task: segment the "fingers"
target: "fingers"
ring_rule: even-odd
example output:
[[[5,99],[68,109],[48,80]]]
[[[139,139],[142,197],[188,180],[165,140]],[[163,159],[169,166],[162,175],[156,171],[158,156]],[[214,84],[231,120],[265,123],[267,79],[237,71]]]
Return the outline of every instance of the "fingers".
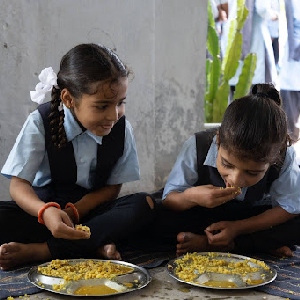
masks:
[[[53,232],[53,236],[57,238],[69,239],[70,240],[86,239],[90,238],[90,234],[87,233],[87,232],[79,230],[75,230],[73,227],[67,226],[68,225],[63,223],[58,229],[55,235]]]
[[[241,189],[238,187],[228,187],[226,188],[217,188],[214,192],[217,200],[220,205],[225,203],[236,198],[240,193],[241,195]]]
[[[235,196],[235,197],[240,194],[241,194],[241,188],[239,187],[225,187],[227,188],[219,187],[215,187],[215,188],[214,192],[216,196],[224,197],[225,196]]]
[[[64,223],[68,226],[72,228],[74,228],[74,225],[72,221],[68,215],[67,214],[63,214],[62,217],[62,219],[63,223]]]

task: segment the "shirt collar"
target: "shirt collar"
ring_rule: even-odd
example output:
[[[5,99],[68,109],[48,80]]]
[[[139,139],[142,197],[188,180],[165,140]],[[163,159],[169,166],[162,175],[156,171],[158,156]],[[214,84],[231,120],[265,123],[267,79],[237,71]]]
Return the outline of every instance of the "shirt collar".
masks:
[[[83,131],[83,130],[77,122],[74,117],[71,111],[64,105],[63,104],[64,114],[65,114],[64,121],[64,126],[68,142],[71,141],[81,134],[83,135],[85,134],[89,136],[93,139],[94,139],[96,143],[101,144],[102,144],[102,141],[103,137],[94,135],[93,133],[88,130]]]
[[[206,156],[206,158],[204,162],[204,165],[208,165],[209,166],[217,168],[216,167],[216,163],[218,152],[218,147],[216,141],[216,136],[214,136],[213,140]]]

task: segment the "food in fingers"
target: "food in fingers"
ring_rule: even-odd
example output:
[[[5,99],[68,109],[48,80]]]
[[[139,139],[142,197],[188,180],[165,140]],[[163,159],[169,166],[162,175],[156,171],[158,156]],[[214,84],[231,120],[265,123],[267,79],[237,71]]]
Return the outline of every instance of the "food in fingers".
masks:
[[[230,185],[226,187],[219,187],[220,190],[230,190],[228,189],[232,190],[234,189],[235,191],[235,189],[237,190],[233,193],[236,195],[237,195],[241,194],[242,190],[241,187],[230,186]]]
[[[76,226],[75,224],[75,230],[80,230],[85,232],[89,234],[90,237],[91,233],[91,232],[89,227],[81,224],[77,224]]]

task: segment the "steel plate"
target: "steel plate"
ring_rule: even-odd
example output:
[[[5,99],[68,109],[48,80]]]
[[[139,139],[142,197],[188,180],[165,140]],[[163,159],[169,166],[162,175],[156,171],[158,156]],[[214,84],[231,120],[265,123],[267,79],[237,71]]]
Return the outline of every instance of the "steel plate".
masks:
[[[181,276],[175,271],[178,266],[177,262],[186,256],[183,255],[169,262],[166,267],[169,275],[178,281],[186,283],[194,286],[213,289],[246,289],[261,286],[269,283],[275,280],[277,273],[275,269],[267,265],[268,269],[266,269],[249,257],[235,254],[219,252],[196,252],[195,255],[203,256],[212,262],[218,260],[225,260],[225,265],[229,262],[237,263],[246,261],[248,266],[258,268],[258,270],[254,272],[249,272],[243,275],[235,274],[230,274],[230,270],[228,267],[229,274],[225,274],[220,272],[199,272],[198,266],[191,266],[187,273],[196,275],[193,280],[187,280],[180,278]],[[185,262],[187,266],[191,265],[192,261],[188,260]]]
[[[110,260],[111,263],[128,267],[132,267],[133,271],[127,274],[117,276],[113,279],[107,279],[105,278],[70,281],[65,282],[63,278],[49,276],[41,274],[38,270],[38,267],[44,267],[50,264],[50,262],[45,263],[38,266],[32,267],[28,273],[28,278],[30,282],[39,288],[51,292],[64,295],[79,296],[79,297],[86,296],[98,297],[112,295],[122,294],[134,291],[142,288],[148,285],[151,280],[151,277],[146,269],[127,262],[114,260]],[[105,261],[107,260],[89,259],[76,259],[67,261],[71,264],[91,260],[95,262],[100,261]],[[53,285],[65,284],[66,283],[63,289],[55,290]],[[91,291],[86,294],[79,294],[75,291],[87,289]],[[95,293],[101,286],[101,293]],[[115,290],[115,292],[108,292],[109,288]]]

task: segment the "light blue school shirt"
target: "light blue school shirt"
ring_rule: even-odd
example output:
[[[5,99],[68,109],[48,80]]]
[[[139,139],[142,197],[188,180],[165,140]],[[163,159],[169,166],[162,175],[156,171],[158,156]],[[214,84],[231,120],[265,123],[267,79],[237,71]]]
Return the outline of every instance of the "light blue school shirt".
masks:
[[[28,116],[4,165],[1,172],[5,177],[10,178],[14,176],[27,180],[34,186],[39,187],[45,186],[51,182],[51,173],[47,153],[45,149],[45,132],[42,118],[37,109]],[[88,130],[83,131],[74,118],[70,110],[64,106],[65,119],[64,120],[64,127],[66,132],[67,140],[72,141],[77,169],[77,184],[87,189],[91,188],[92,177],[95,173],[97,160],[97,144],[102,144],[102,136],[97,136]],[[119,184],[140,179],[140,173],[135,141],[131,124],[126,120],[124,152],[115,165],[107,182],[108,185]]]
[[[291,214],[300,214],[300,170],[298,165],[297,165],[295,152],[293,147],[288,147],[285,159],[279,175],[279,179],[274,180],[270,189],[270,193],[260,200],[255,202],[255,205],[262,205],[269,204],[274,207],[279,206]],[[196,140],[195,135],[193,135],[184,143],[166,183],[163,194],[163,200],[172,191],[182,192],[191,187],[198,181],[197,163]],[[203,165],[210,166],[216,168],[216,163],[218,152],[218,148],[216,142],[216,137],[214,137],[213,142],[210,147]],[[243,201],[247,190],[246,186],[245,188],[242,188],[242,193],[235,198],[238,200]]]

